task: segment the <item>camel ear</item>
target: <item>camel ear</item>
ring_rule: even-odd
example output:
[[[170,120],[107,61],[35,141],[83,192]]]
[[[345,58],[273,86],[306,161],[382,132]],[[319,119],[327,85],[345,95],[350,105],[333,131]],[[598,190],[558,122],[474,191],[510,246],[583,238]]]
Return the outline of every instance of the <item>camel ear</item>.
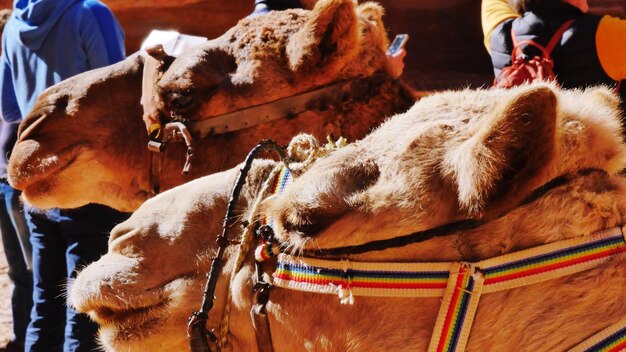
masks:
[[[232,74],[230,79],[232,84],[236,86],[243,86],[253,84],[258,74],[258,68],[259,64],[249,61],[243,61],[238,64],[236,71]]]
[[[355,2],[351,0],[320,0],[311,12],[307,21],[302,28],[291,37],[287,44],[286,51],[290,67],[294,72],[304,70],[310,67],[324,67],[326,73],[332,74],[339,71],[358,51],[358,22],[355,10]]]
[[[198,57],[198,61],[203,63],[192,67],[198,72],[194,72],[198,78],[197,84],[201,84],[210,86],[220,82],[232,75],[237,69],[237,65],[233,56],[226,50],[218,46],[205,46]]]
[[[382,17],[384,16],[385,12],[384,8],[380,4],[372,2],[365,2],[367,3],[360,4],[357,8],[357,13],[359,17],[372,23],[378,25],[382,28],[385,28],[382,24]]]
[[[520,90],[511,98],[503,102],[487,117],[478,123],[477,129],[470,138],[446,154],[444,162],[444,171],[452,175],[458,187],[458,200],[461,207],[474,217],[489,216],[490,210],[497,212],[506,207],[514,206],[542,183],[555,153],[556,145],[557,101],[555,94],[549,86],[536,86]]]

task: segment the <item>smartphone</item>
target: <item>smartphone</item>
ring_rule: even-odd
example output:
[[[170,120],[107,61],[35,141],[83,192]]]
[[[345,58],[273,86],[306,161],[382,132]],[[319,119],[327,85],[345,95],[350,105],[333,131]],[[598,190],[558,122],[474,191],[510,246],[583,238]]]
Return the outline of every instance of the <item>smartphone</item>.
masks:
[[[409,34],[397,34],[388,49],[387,53],[393,56],[394,55],[404,47],[409,38]]]

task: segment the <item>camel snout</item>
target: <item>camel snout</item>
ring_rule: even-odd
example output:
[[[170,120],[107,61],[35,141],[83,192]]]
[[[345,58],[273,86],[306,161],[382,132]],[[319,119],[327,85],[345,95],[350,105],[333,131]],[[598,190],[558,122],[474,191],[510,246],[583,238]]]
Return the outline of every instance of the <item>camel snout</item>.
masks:
[[[134,270],[138,264],[136,260],[115,254],[106,254],[99,260],[81,271],[68,289],[68,302],[77,310],[84,313],[112,311],[116,309],[124,309],[128,307],[139,282],[135,280]]]

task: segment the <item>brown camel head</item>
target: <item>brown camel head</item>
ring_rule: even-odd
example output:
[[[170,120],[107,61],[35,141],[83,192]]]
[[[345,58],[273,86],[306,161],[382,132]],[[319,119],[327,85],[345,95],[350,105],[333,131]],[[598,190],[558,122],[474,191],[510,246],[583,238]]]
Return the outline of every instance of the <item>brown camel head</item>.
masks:
[[[165,114],[191,119],[201,119],[272,101],[284,97],[285,93],[294,94],[344,78],[370,75],[385,68],[384,52],[387,42],[381,20],[382,8],[370,2],[356,7],[355,2],[350,0],[326,0],[318,2],[312,11],[297,9],[271,13],[267,16],[260,16],[244,19],[218,39],[199,46],[192,52],[174,61],[159,81],[158,88]]]
[[[408,234],[464,219],[492,219],[516,207],[536,189],[561,175],[587,168],[598,168],[614,173],[624,167],[624,147],[620,139],[618,100],[606,89],[600,88],[580,92],[560,91],[549,85],[535,85],[506,90],[488,90],[443,93],[423,99],[407,112],[390,120],[366,138],[319,162],[269,205],[270,211],[277,220],[277,233],[297,248],[323,248],[352,245]]]
[[[15,187],[23,190],[26,198],[38,207],[45,208],[59,206],[68,208],[75,207],[91,202],[106,204],[117,203],[119,209],[127,210],[134,209],[149,196],[147,180],[149,161],[145,145],[149,140],[142,129],[140,97],[143,60],[136,54],[125,60],[113,65],[80,74],[45,90],[38,99],[32,111],[22,122],[8,168],[9,179]]]
[[[283,144],[300,131],[310,132],[322,139],[331,133],[353,139],[359,138],[388,115],[406,108],[408,100],[396,105],[401,98],[391,90],[378,94],[367,93],[375,100],[389,102],[383,107],[370,100],[362,103],[365,111],[349,101],[333,111],[309,111],[289,120],[284,119],[252,128],[195,140],[196,154],[191,173],[181,175],[185,151],[183,144],[170,144],[162,154],[151,154],[147,149],[147,133],[142,121],[140,101],[142,58],[134,57],[117,64],[68,79],[42,93],[33,111],[23,121],[9,167],[9,180],[34,205],[42,208],[55,207],[70,208],[93,202],[105,204],[121,210],[132,210],[152,195],[153,182],[158,176],[162,191],[198,177],[235,166],[259,140],[270,137]],[[384,12],[378,4],[368,3],[356,6],[352,0],[325,0],[318,2],[313,10],[286,10],[244,19],[222,36],[187,52],[176,59],[160,79],[158,87],[163,97],[164,114],[193,119],[211,116],[290,96],[330,82],[371,75],[386,68],[384,52],[388,44],[381,18]],[[159,167],[151,167],[157,157],[162,161]],[[395,104],[395,110],[387,107]]]

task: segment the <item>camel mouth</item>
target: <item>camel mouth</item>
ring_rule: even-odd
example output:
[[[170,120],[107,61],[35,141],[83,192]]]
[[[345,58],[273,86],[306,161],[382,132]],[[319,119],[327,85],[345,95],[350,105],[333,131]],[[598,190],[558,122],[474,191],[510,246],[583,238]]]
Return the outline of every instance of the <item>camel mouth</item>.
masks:
[[[72,165],[77,160],[87,143],[77,143],[57,151],[43,153],[41,144],[33,140],[25,140],[17,143],[14,149],[8,169],[8,174],[9,180],[14,187],[23,191],[28,198],[28,193],[37,194],[39,189],[47,188],[50,183],[52,177],[62,172]]]
[[[102,327],[123,334],[139,328],[150,330],[156,322],[171,318],[171,311],[182,304],[182,298],[191,286],[198,288],[191,283],[198,281],[199,275],[184,275],[161,285],[148,289],[123,291],[119,289],[105,294],[92,292],[90,298],[74,300],[73,305],[80,311],[86,313]],[[112,295],[113,299],[106,299],[107,295]]]
[[[136,307],[128,307],[123,309],[106,306],[92,308],[89,312],[89,315],[102,326],[124,326],[136,328],[148,324],[164,315],[169,301],[166,299],[151,305]]]
[[[163,288],[158,288],[153,291],[148,293],[144,292],[144,296],[137,294],[131,294],[135,298],[125,299],[117,293],[116,297],[119,302],[115,304],[115,300],[107,300],[102,298],[82,302],[77,309],[87,314],[102,327],[112,327],[116,329],[127,330],[145,326],[164,317],[170,304],[174,300],[166,294]],[[141,296],[139,300],[135,300],[136,296]]]

